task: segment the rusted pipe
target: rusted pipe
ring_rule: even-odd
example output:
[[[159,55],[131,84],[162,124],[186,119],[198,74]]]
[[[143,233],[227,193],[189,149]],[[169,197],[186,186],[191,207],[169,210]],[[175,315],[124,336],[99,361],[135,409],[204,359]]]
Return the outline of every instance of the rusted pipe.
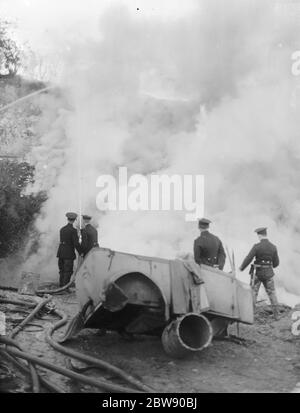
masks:
[[[188,313],[176,319],[166,326],[162,335],[162,342],[165,352],[173,357],[180,358],[198,351],[200,351],[207,347],[211,342],[213,335],[213,330],[211,324],[207,318],[200,314],[194,313]]]

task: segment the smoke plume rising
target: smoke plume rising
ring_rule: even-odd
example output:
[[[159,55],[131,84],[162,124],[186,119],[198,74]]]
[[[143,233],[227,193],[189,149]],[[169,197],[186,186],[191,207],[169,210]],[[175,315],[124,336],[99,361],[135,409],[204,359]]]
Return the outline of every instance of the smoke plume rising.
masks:
[[[291,303],[300,301],[300,276],[299,262],[300,252],[300,186],[299,94],[295,95],[298,79],[291,75],[291,55],[300,38],[298,25],[276,9],[276,2],[241,0],[219,1],[203,1],[194,12],[169,21],[133,13],[123,5],[108,8],[99,21],[99,40],[83,39],[72,46],[66,57],[63,87],[65,99],[42,99],[41,139],[28,157],[36,167],[36,183],[28,191],[48,190],[48,200],[36,222],[40,235],[39,251],[27,259],[26,268],[41,273],[45,279],[57,279],[56,249],[58,244],[58,230],[64,223],[66,210],[79,211],[79,197],[83,212],[92,214],[94,222],[99,225],[100,245],[122,251],[170,258],[192,251],[193,240],[197,235],[196,223],[186,223],[181,212],[101,212],[96,209],[96,178],[102,174],[117,174],[118,166],[127,166],[130,173],[201,174],[205,175],[205,215],[213,221],[212,229],[234,252],[238,266],[255,241],[253,228],[268,225],[270,238],[278,247],[281,263],[276,273],[281,300]],[[244,273],[237,276],[246,281],[249,276]]]

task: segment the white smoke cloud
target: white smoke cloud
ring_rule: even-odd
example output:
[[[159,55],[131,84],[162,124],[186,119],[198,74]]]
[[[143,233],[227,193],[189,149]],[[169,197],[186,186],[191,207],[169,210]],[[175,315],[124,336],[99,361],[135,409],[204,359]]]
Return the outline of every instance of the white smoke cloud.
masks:
[[[95,221],[99,224],[100,244],[114,249],[155,256],[174,257],[178,254],[192,251],[193,240],[197,235],[196,225],[185,222],[182,213],[120,212],[101,213],[97,211],[95,201],[97,195],[96,180],[100,174],[117,174],[117,166],[127,166],[131,173],[204,174],[206,179],[205,214],[214,221],[212,228],[234,252],[238,266],[256,239],[253,233],[255,227],[268,225],[271,241],[278,245],[281,264],[276,274],[283,293],[280,297],[288,302],[290,294],[300,295],[299,249],[299,158],[300,154],[299,133],[300,128],[299,105],[291,100],[297,81],[290,73],[291,45],[299,39],[299,28],[277,13],[271,1],[231,0],[223,3],[216,1],[202,1],[198,11],[168,21],[149,16],[137,18],[125,5],[108,9],[101,18],[99,25],[99,40],[82,40],[72,47],[67,57],[64,85],[71,108],[59,112],[58,102],[44,103],[44,119],[54,116],[50,130],[44,134],[31,155],[37,169],[36,189],[47,189],[49,197],[36,224],[41,234],[39,252],[27,260],[27,267],[41,272],[48,278],[57,278],[55,254],[58,242],[58,232],[67,210],[79,210],[79,197],[84,212],[92,213]],[[242,273],[240,277],[246,281],[249,275]]]

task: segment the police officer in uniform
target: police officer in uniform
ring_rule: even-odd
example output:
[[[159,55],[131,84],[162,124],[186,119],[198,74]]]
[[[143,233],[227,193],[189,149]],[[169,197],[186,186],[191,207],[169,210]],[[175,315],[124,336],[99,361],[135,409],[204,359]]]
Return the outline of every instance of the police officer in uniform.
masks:
[[[241,272],[255,259],[254,263],[251,266],[250,272],[251,276],[251,284],[254,294],[254,305],[262,282],[270,300],[275,318],[278,318],[278,311],[277,307],[278,303],[275,290],[274,279],[273,280],[274,274],[273,268],[279,267],[279,258],[276,246],[269,241],[267,237],[267,227],[262,227],[255,230],[259,238],[260,242],[254,245],[240,267]]]
[[[98,240],[98,233],[96,229],[90,223],[92,217],[88,215],[83,215],[82,217],[83,219],[84,227],[81,231],[82,240],[81,242],[81,246],[83,254],[83,256],[87,256],[86,255],[91,249],[95,247],[99,247]]]
[[[210,220],[203,218],[198,221],[198,226],[200,230],[200,235],[194,242],[194,260],[199,264],[203,264],[218,268],[221,270],[223,270],[225,264],[226,256],[221,240],[216,236],[209,232],[209,225],[211,222]]]
[[[74,261],[76,258],[75,248],[80,255],[82,251],[79,241],[77,230],[73,226],[74,223],[77,217],[77,214],[69,211],[66,215],[68,222],[65,226],[60,229],[60,242],[59,247],[57,252],[59,272],[60,276],[59,282],[61,287],[69,283],[73,270]]]

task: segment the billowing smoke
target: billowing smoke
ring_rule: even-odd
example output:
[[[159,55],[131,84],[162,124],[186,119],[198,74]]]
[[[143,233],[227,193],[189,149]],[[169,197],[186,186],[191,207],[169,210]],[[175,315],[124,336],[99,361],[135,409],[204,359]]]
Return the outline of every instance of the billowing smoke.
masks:
[[[291,55],[300,40],[298,25],[276,9],[276,2],[231,0],[225,2],[206,0],[189,15],[171,20],[144,17],[142,13],[133,14],[124,6],[109,8],[99,20],[100,40],[83,40],[72,47],[66,58],[66,70],[63,87],[69,108],[57,100],[44,102],[44,119],[53,118],[51,126],[29,156],[36,167],[36,184],[31,190],[47,189],[49,198],[36,222],[40,235],[40,249],[26,261],[26,268],[52,279],[57,278],[56,255],[59,227],[63,225],[66,211],[73,210],[79,212],[80,198],[83,212],[92,214],[95,223],[99,225],[100,245],[118,250],[170,258],[192,251],[193,240],[197,235],[196,223],[185,222],[182,212],[102,212],[96,209],[96,178],[102,174],[118,174],[118,166],[127,166],[129,173],[205,174],[205,215],[214,221],[212,229],[234,253],[238,265],[256,240],[253,228],[268,225],[270,239],[278,246],[281,264],[277,272],[277,282],[281,290],[281,299],[287,302],[300,301],[289,294],[300,295],[300,271],[298,266],[300,254],[300,168],[300,136],[299,97],[295,93],[298,79],[291,74]],[[247,281],[248,275],[243,273],[238,276]]]

